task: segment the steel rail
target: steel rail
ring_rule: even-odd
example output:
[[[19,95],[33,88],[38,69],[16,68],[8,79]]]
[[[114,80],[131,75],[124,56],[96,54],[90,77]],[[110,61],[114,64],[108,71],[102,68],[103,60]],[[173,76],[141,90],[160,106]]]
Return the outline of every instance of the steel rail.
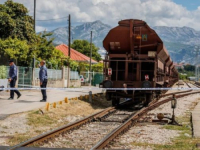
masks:
[[[200,88],[200,86],[199,85],[195,83],[190,83],[193,85],[199,88]]]
[[[18,148],[27,146],[32,144],[36,142],[38,143],[44,141],[45,141],[50,138],[54,137],[59,134],[62,133],[63,133],[76,128],[81,126],[87,123],[92,121],[93,120],[98,118],[99,117],[109,114],[109,113],[114,111],[115,109],[114,107],[110,107],[108,108],[103,110],[80,120],[61,127],[57,128],[53,130],[40,135],[23,142],[8,149],[10,150],[14,150]]]
[[[188,91],[183,91],[170,93],[162,95],[160,96],[163,97],[170,96],[171,95],[183,93],[190,92],[193,90],[186,90]]]
[[[189,88],[191,88],[191,86],[187,83],[189,82],[184,81]]]
[[[95,120],[98,120],[115,112],[116,110],[116,108],[114,107],[110,107],[108,108],[103,110],[99,112],[89,116],[89,117],[84,118],[78,121],[63,126],[50,131],[40,135],[32,138],[19,144],[12,147],[8,150],[14,150],[18,148],[28,146],[34,143],[39,143],[45,141],[58,135],[61,133],[67,132],[67,131],[75,129],[85,124]],[[173,92],[175,93],[170,93],[170,95],[176,94],[179,93],[183,93],[181,92]],[[164,97],[166,96],[170,96],[165,94]],[[186,92],[190,92],[188,91],[183,91]],[[142,111],[144,109],[143,107]],[[138,114],[137,112],[136,114]],[[134,114],[133,116],[135,116]],[[131,118],[133,118],[132,116]]]
[[[172,98],[167,98],[167,99],[157,102],[147,107],[142,109],[139,111],[128,120],[117,128],[115,129],[104,138],[100,141],[93,147],[92,146],[91,150],[100,149],[102,149],[106,147],[109,143],[119,135],[124,133],[124,132],[128,131],[129,128],[136,124],[139,119],[144,115],[148,113],[150,111],[165,103],[166,103],[172,100]],[[195,91],[197,92],[193,92],[184,94],[177,95],[176,98],[180,98],[188,95],[200,93],[200,91]]]

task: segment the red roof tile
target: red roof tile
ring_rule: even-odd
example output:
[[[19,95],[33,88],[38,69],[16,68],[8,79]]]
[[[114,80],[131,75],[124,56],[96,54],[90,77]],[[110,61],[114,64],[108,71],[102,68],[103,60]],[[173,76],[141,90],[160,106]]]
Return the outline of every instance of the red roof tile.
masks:
[[[77,61],[90,62],[90,58],[87,56],[71,48],[70,58],[75,61]],[[64,44],[63,44],[56,46],[56,49],[60,50],[65,56],[68,56],[68,46]],[[96,63],[98,62],[92,59],[92,63]]]

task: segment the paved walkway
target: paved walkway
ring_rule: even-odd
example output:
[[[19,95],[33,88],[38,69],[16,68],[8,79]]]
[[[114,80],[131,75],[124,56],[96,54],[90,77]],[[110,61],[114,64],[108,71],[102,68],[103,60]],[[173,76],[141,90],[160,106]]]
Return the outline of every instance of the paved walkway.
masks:
[[[195,107],[193,111],[192,112],[192,117],[193,131],[193,136],[197,138],[200,138],[200,103],[198,103]]]
[[[45,106],[47,104],[44,102],[38,102],[42,99],[42,95],[40,91],[36,90],[29,90],[25,91],[21,91],[22,96],[18,99],[16,99],[17,96],[15,95],[15,99],[13,100],[7,100],[9,97],[9,92],[0,92],[0,117],[4,117],[5,115],[10,114],[18,113],[32,110],[40,108]],[[73,91],[53,90],[47,90],[47,102],[55,102],[59,101],[64,100],[65,97],[71,98],[73,97],[77,97],[81,95],[88,95],[88,94],[90,90],[88,87],[83,87],[82,89],[78,89]],[[93,94],[102,92],[102,90],[98,89],[94,89],[96,90],[92,90],[92,92]]]

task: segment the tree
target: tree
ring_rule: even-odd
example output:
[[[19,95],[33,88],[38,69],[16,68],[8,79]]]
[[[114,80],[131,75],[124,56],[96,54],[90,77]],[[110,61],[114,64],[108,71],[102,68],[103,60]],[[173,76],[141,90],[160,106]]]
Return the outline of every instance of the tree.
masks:
[[[81,53],[82,53],[87,56],[90,57],[90,43],[86,40],[76,40],[72,43],[71,47],[76,50],[80,52]],[[97,47],[93,44],[92,45],[92,58],[97,61],[100,61],[101,60],[101,56],[98,52],[99,48]]]
[[[0,4],[0,38],[5,39],[9,37],[13,38],[17,38],[21,40],[28,40],[26,41],[33,43],[36,39],[36,35],[33,26],[34,21],[33,21],[32,17],[28,15],[28,10],[24,5],[19,3],[15,3],[11,0],[8,0],[4,3],[6,4]]]
[[[189,71],[195,71],[195,66],[191,65],[186,65],[185,67],[184,65],[184,70]]]
[[[79,72],[84,71],[82,72],[89,71],[89,64],[85,62],[79,62]]]
[[[93,64],[92,67],[92,71],[97,72],[102,72],[103,70],[103,63],[96,63],[98,64]]]
[[[34,28],[33,21],[32,17],[28,15],[28,11],[27,9],[23,4],[15,3],[11,0],[6,0],[8,1],[4,4],[0,4],[0,51],[1,57],[6,57],[9,59],[14,59],[18,61],[18,65],[25,66],[30,66],[31,63],[33,58],[35,58],[39,61],[43,59],[50,63],[52,67],[56,68],[61,67],[62,63],[61,57],[62,59],[63,55],[60,51],[55,49],[54,45],[52,43],[54,39],[47,40],[47,37],[51,35],[51,33],[48,33],[44,32],[38,35],[35,33]]]
[[[0,38],[0,55],[5,57],[10,58],[17,60],[20,60],[21,64],[26,64],[28,63],[27,60],[29,49],[29,45],[28,45],[26,40],[23,40],[23,41],[16,38],[12,39],[13,38],[9,38],[5,40],[1,40]]]
[[[64,58],[64,54],[60,51],[54,48],[53,41],[54,39],[47,40],[47,37],[52,35],[52,33],[48,33],[44,32],[37,35],[37,42],[33,45],[32,46],[32,59],[35,56],[39,61],[43,59],[44,59],[51,64],[53,68],[57,68],[62,66],[62,59],[60,58]]]
[[[67,66],[69,65],[71,70],[74,71],[79,71],[79,63],[76,61],[72,60],[68,57],[65,56],[64,59],[65,57],[64,64],[62,65]]]
[[[6,66],[0,66],[0,79],[5,79],[7,76]]]

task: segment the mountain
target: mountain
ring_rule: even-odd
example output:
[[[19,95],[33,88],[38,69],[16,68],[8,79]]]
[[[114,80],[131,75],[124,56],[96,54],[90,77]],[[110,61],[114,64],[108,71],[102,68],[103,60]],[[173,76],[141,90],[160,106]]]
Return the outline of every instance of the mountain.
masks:
[[[170,54],[170,55],[174,61],[179,62],[185,62],[193,64],[196,63],[194,58],[196,58],[196,54],[197,54],[194,50],[196,45],[200,45],[200,31],[197,31],[189,27],[172,27],[160,26],[156,26],[158,27],[153,27],[153,28],[161,38],[164,42],[164,43]]]
[[[163,41],[170,54],[170,55],[174,62],[182,62],[182,61],[194,64],[194,59],[196,55],[196,53],[194,53],[195,45],[200,45],[200,32],[188,27],[173,27],[159,26],[155,26],[157,27],[152,27],[157,33]],[[102,56],[105,55],[105,50],[103,49],[102,42],[104,38],[112,27],[101,22],[102,21],[96,20],[98,21],[84,23],[81,25],[76,26],[71,28],[72,41],[75,39],[84,39],[90,41],[90,31],[93,31],[93,43],[100,48],[99,52]],[[55,38],[54,43],[56,45],[66,43],[64,44],[68,44],[68,27],[61,27],[63,28],[58,28],[52,31],[53,35],[52,36],[50,36]]]
[[[89,22],[81,24],[83,25],[76,26],[71,28],[71,33],[72,41],[75,39],[82,39],[90,41],[91,33],[92,30],[93,32],[93,37],[92,41],[96,46],[100,48],[99,52],[101,55],[105,55],[105,50],[103,50],[102,41],[111,28],[111,26],[104,24],[100,21],[98,20],[94,22]],[[68,27],[61,27],[63,28],[58,28],[50,32],[54,33],[53,34],[50,38],[55,38],[54,43],[56,45],[63,44],[68,44]]]
[[[187,45],[194,45],[198,43],[200,43],[200,31],[197,31],[191,28],[187,27],[183,26],[185,27],[173,27],[159,26],[155,26],[157,27],[153,27],[153,28],[162,39],[162,40],[166,42],[170,42],[174,41],[179,43],[183,43]]]

